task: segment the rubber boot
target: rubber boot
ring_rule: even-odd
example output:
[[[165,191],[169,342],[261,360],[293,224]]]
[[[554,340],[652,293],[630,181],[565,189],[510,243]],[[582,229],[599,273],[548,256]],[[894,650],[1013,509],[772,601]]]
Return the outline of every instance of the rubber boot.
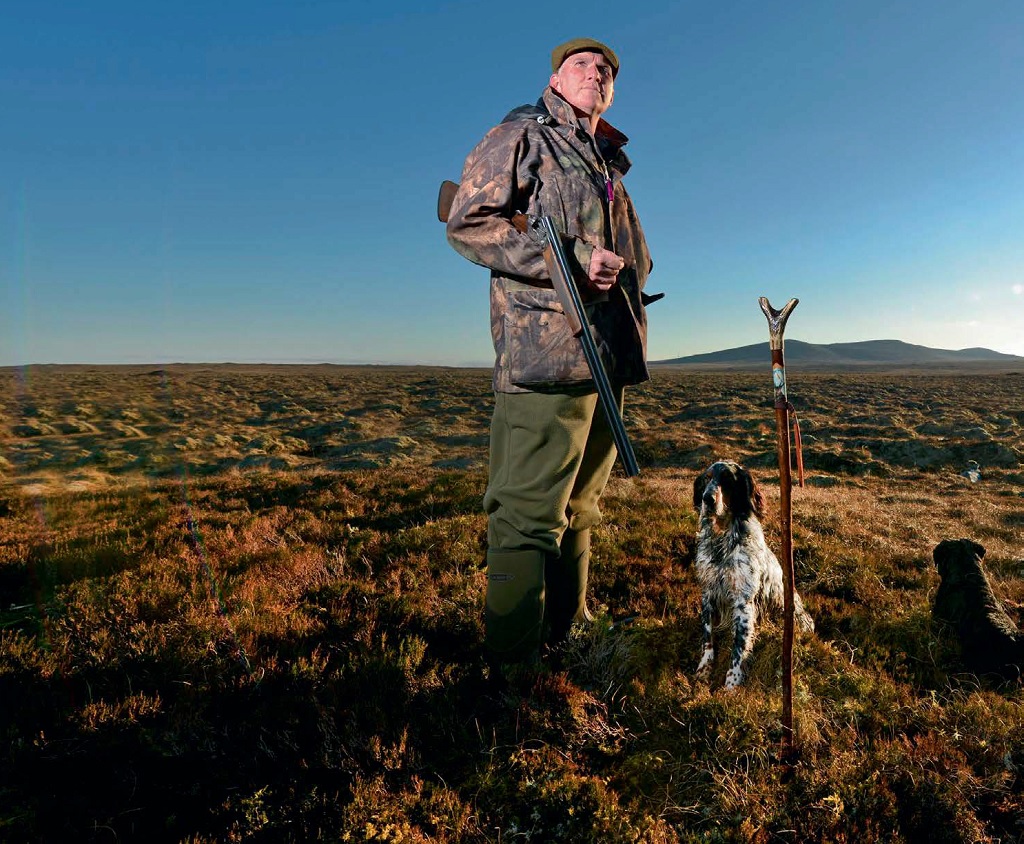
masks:
[[[539,658],[545,603],[545,552],[538,550],[521,550],[517,551],[489,550],[487,554],[487,581],[485,615],[485,642],[492,657],[499,662],[531,661]]]
[[[590,557],[590,529],[578,531],[567,529],[562,536],[559,556],[547,555],[545,577],[547,588],[546,606],[548,627],[548,636],[550,644],[558,644],[566,639],[573,622],[589,623],[594,620],[587,607],[586,598]]]

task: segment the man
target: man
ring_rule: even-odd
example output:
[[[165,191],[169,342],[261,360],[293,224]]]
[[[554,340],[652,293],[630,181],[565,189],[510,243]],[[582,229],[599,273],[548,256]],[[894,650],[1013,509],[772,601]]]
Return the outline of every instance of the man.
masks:
[[[648,380],[643,288],[652,265],[640,223],[620,179],[631,165],[622,148],[628,139],[601,118],[613,102],[619,59],[609,47],[593,39],[575,39],[553,49],[550,82],[537,104],[514,109],[468,156],[449,216],[447,240],[464,257],[491,270],[491,320],[496,359],[494,372],[495,408],[491,426],[489,483],[483,503],[488,516],[486,643],[494,657],[511,660],[534,659],[545,641],[554,645],[565,638],[574,620],[590,620],[586,605],[591,530],[600,520],[599,502],[616,457],[614,441],[599,404],[579,341],[569,330],[543,260],[543,241],[534,227],[520,232],[512,222],[513,215],[550,216],[561,234],[594,331],[595,340],[620,404],[624,386]]]

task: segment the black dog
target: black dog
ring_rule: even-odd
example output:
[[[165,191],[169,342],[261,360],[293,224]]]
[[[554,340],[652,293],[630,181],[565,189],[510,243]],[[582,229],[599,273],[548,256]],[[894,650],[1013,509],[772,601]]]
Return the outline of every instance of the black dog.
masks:
[[[1020,678],[1024,664],[1024,636],[993,592],[982,563],[986,549],[970,539],[942,540],[933,550],[933,558],[942,581],[935,597],[932,613],[934,619],[955,629],[959,637],[964,664],[971,670],[979,674],[993,673],[1008,679]]]

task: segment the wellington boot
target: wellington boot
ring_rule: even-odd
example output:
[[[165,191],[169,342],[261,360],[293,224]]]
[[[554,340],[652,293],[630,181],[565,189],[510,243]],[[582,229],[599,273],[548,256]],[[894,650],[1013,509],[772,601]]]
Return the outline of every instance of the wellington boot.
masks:
[[[539,658],[545,603],[545,586],[544,579],[545,553],[539,550],[521,550],[517,551],[489,550],[487,554],[487,582],[485,616],[485,639],[487,647],[493,657],[500,662],[530,661]]]
[[[594,621],[586,603],[590,556],[590,529],[578,531],[567,529],[562,537],[559,556],[547,555],[545,577],[547,588],[547,614],[548,638],[550,643],[557,644],[565,640],[574,621],[588,623]]]

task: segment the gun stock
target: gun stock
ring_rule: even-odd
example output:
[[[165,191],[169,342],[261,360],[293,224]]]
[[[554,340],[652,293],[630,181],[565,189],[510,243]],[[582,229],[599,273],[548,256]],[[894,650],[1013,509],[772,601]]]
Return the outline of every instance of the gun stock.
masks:
[[[441,184],[438,195],[437,210],[437,215],[440,222],[447,223],[449,218],[450,211],[454,198],[459,187],[457,183],[445,179]]]

